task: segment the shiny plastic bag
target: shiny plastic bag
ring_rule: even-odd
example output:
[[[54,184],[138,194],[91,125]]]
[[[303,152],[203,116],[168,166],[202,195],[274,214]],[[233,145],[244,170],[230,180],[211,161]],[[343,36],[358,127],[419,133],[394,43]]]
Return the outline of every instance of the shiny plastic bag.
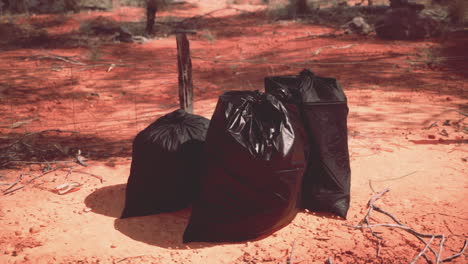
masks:
[[[209,124],[209,120],[203,117],[187,113],[183,110],[177,110],[160,118],[142,131],[134,138],[131,169],[126,189],[125,207],[121,218],[147,215],[180,210],[190,205],[197,194],[199,189],[200,167],[204,142]]]
[[[201,180],[201,195],[194,204],[191,217],[183,239],[185,243],[194,241],[217,242],[234,242],[255,239],[268,235],[285,226],[294,218],[298,210],[302,181],[306,163],[304,150],[306,136],[302,128],[294,126],[300,121],[300,114],[297,106],[293,104],[284,104],[272,95],[249,91],[232,91],[220,96],[208,130],[205,148],[205,168]]]
[[[238,98],[232,97],[234,99],[240,99],[240,102],[227,102],[225,113],[227,120],[227,130],[236,141],[248,150],[254,156],[269,160],[273,151],[277,151],[284,156],[290,151],[294,140],[294,131],[289,121],[287,111],[281,102],[271,95],[266,94],[262,95],[260,92],[256,91],[251,93],[243,93],[246,95]],[[234,96],[234,93],[229,94]]]
[[[346,96],[336,79],[320,77],[305,69],[298,75],[265,77],[265,91],[274,95],[283,101],[297,104],[302,113],[302,121],[308,135],[309,147],[308,164],[304,179],[302,195],[302,207],[314,211],[324,211],[333,213],[346,218],[350,200],[350,167],[347,137],[347,120],[348,110]]]

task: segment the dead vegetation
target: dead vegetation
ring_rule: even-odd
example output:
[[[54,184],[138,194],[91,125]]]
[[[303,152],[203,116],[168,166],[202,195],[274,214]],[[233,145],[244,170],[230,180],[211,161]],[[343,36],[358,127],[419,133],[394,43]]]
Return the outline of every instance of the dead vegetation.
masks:
[[[410,264],[414,264],[422,255],[428,263],[433,263],[437,264],[450,261],[463,255],[468,245],[468,239],[465,240],[463,245],[458,253],[444,258],[442,256],[444,245],[446,238],[445,234],[427,234],[419,232],[407,226],[390,213],[374,203],[385,194],[391,190],[385,189],[382,191],[377,193],[368,201],[368,212],[360,222],[359,224],[354,226],[346,224],[344,225],[348,227],[358,229],[368,229],[371,233],[373,237],[377,239],[378,248],[377,252],[377,256],[379,256],[380,248],[380,244],[383,239],[383,237],[374,230],[383,227],[402,230],[414,236],[424,244],[424,248],[414,257]],[[374,224],[370,222],[371,216],[374,211],[382,214],[390,218],[395,223]],[[439,239],[439,243],[438,250],[432,248],[431,244],[435,239]],[[433,255],[434,260],[431,260],[430,256],[426,252],[428,249]],[[429,237],[429,241],[425,240]]]

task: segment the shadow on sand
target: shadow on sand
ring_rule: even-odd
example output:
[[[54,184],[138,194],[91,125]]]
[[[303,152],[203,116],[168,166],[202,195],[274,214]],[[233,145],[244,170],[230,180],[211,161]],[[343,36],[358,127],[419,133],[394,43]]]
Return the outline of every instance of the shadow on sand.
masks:
[[[218,245],[213,243],[198,243],[182,244],[182,235],[188,223],[191,211],[190,208],[171,213],[160,214],[147,216],[119,219],[123,210],[125,201],[125,192],[126,184],[120,184],[118,185],[108,186],[97,190],[86,197],[85,202],[86,206],[92,209],[92,212],[115,218],[114,224],[114,228],[132,239],[156,246],[169,249],[186,249],[208,247]]]

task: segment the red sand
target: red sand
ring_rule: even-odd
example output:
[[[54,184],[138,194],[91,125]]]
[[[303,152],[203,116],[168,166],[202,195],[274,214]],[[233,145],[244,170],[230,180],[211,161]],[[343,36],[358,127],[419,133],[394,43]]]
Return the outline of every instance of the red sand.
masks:
[[[122,220],[117,219],[122,210],[125,184],[129,173],[131,141],[134,135],[157,117],[175,109],[178,105],[175,38],[171,36],[142,44],[116,44],[97,47],[99,59],[107,61],[105,65],[78,71],[79,66],[52,60],[33,60],[28,57],[46,52],[67,56],[77,55],[90,64],[93,50],[86,48],[61,48],[46,50],[33,48],[8,50],[0,52],[0,69],[11,69],[0,74],[0,109],[2,124],[0,131],[2,139],[15,138],[27,132],[58,128],[78,131],[87,141],[74,141],[70,135],[58,135],[64,140],[90,154],[89,166],[80,170],[102,176],[104,181],[74,171],[66,180],[67,170],[59,170],[36,180],[23,189],[0,197],[0,263],[281,263],[287,263],[292,252],[292,263],[323,263],[331,256],[335,263],[409,263],[424,246],[408,233],[396,229],[376,228],[383,238],[380,244],[366,231],[351,229],[342,224],[357,225],[367,211],[366,203],[373,193],[388,187],[390,191],[377,203],[409,226],[423,233],[444,234],[447,239],[442,256],[446,257],[459,251],[468,234],[467,177],[467,123],[457,111],[468,112],[468,102],[466,49],[458,47],[466,38],[450,36],[444,41],[436,39],[422,42],[387,41],[351,35],[328,38],[314,38],[309,36],[332,32],[330,28],[287,21],[270,21],[262,14],[237,16],[241,13],[235,10],[223,10],[206,19],[198,36],[190,36],[195,90],[195,112],[209,118],[222,91],[237,89],[262,89],[264,75],[297,74],[302,68],[311,68],[319,75],[337,77],[347,93],[350,108],[349,125],[352,174],[352,200],[348,220],[340,220],[327,215],[301,212],[289,226],[262,240],[236,244],[181,243],[181,237],[190,213],[189,209],[175,213]],[[122,21],[140,21],[144,16],[143,9],[122,8],[113,12],[96,12],[67,15],[65,23],[47,28],[49,34],[65,34],[78,27],[80,21],[103,15]],[[202,1],[195,6],[161,12],[160,17],[189,17],[220,8],[218,1]],[[26,166],[19,170],[0,170],[1,182],[14,182],[21,173],[39,174],[39,166]],[[83,184],[80,190],[60,196],[51,190],[60,184],[71,181]],[[40,15],[21,22],[52,20],[53,15]],[[371,220],[376,223],[390,223],[389,219],[375,213]],[[15,129],[3,125],[29,120]],[[109,63],[131,65],[126,67],[118,66],[108,73]],[[467,263],[467,253],[451,263]],[[262,7],[243,5],[237,7],[253,11]],[[102,151],[110,152],[114,158],[102,155]],[[449,119],[451,126],[441,125]],[[435,122],[438,126],[425,129]],[[417,263],[426,263],[422,257]],[[25,176],[22,183],[31,177]]]

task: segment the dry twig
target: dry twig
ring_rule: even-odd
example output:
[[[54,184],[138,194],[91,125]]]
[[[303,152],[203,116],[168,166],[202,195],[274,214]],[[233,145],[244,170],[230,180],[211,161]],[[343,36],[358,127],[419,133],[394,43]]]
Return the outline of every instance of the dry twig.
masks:
[[[417,263],[416,262],[423,254],[425,254],[425,252],[428,248],[430,244],[431,244],[435,237],[433,236],[432,236],[429,242],[426,243],[426,245],[423,249],[410,263],[411,264]]]
[[[291,248],[288,260],[287,259],[287,264],[292,264],[293,262],[293,258],[294,250],[296,242],[296,240],[294,240]]]
[[[55,167],[57,168],[52,168],[47,169],[43,172],[40,174],[35,176],[26,182],[21,186],[14,189],[8,190],[6,190],[3,192],[5,196],[6,195],[12,193],[16,191],[24,188],[30,183],[38,178],[39,178],[47,174],[62,168],[63,167]],[[8,189],[10,189],[9,187]]]
[[[462,248],[459,252],[453,255],[442,260],[442,262],[447,262],[462,255],[466,249],[468,245],[468,240],[465,240],[464,246]]]
[[[76,65],[86,65],[86,64],[75,60],[71,57],[56,55],[52,54],[49,54],[45,55],[36,55],[32,56],[32,58],[43,59],[59,60],[64,62]]]
[[[89,175],[96,178],[100,180],[100,183],[103,183],[104,181],[103,177],[98,175],[86,172],[80,171],[76,171],[74,172],[79,173]]]
[[[415,237],[426,245],[414,259],[412,263],[414,263],[419,257],[424,256],[427,261],[433,263],[426,254],[428,248],[434,255],[436,264],[442,263],[453,259],[457,257],[462,255],[466,248],[468,244],[468,240],[466,240],[464,245],[460,252],[454,255],[444,259],[441,259],[441,255],[442,253],[445,240],[445,236],[443,235],[426,234],[418,232],[413,229],[408,227],[400,222],[398,219],[388,212],[377,206],[374,203],[390,190],[387,188],[371,197],[368,203],[369,210],[359,224],[360,225],[355,226],[343,224],[351,228],[362,229],[369,229],[373,236],[377,237],[378,239],[382,239],[382,237],[376,234],[371,228],[378,227],[385,227],[396,228],[401,229],[415,236]],[[379,212],[391,218],[396,224],[371,224],[369,219],[371,214],[374,210],[375,211]],[[435,238],[440,238],[438,253],[433,249],[432,249],[430,245]],[[429,242],[425,242],[424,238],[431,238]]]
[[[10,184],[10,187],[9,187],[2,192],[6,192],[11,189],[20,182],[24,175],[25,174],[20,174],[20,175],[16,181],[14,183]]]

